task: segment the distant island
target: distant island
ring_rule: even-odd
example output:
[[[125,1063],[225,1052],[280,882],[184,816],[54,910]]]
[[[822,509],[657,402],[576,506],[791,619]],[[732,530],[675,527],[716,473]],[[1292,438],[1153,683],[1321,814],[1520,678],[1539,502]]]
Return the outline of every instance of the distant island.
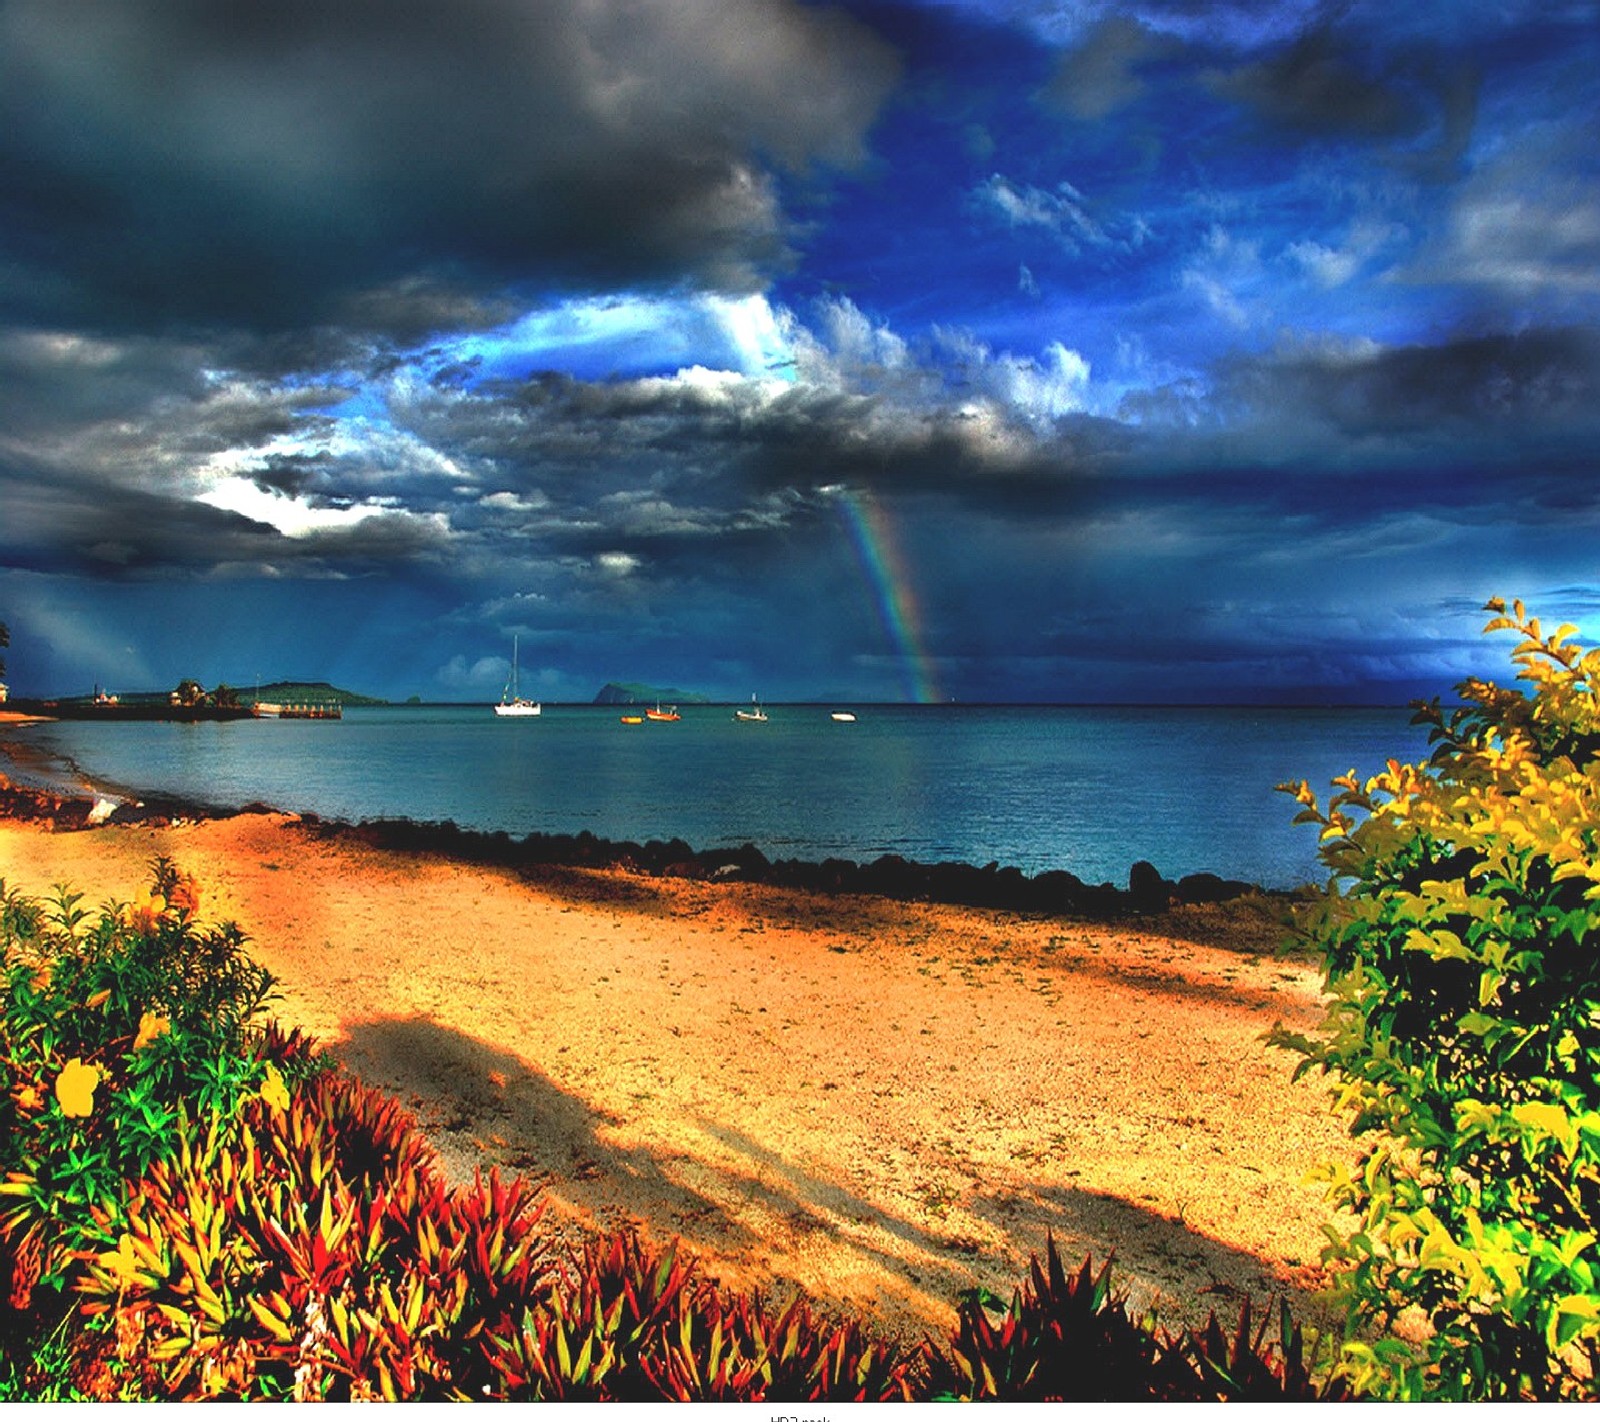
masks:
[[[710,698],[702,693],[672,688],[661,688],[639,683],[624,683],[608,682],[595,696],[593,705],[652,705],[658,703],[683,704],[710,704]]]

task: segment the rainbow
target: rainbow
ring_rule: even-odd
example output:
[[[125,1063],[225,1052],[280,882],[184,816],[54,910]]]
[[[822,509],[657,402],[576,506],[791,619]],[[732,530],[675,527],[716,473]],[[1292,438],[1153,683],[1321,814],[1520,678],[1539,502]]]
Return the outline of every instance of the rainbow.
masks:
[[[834,489],[842,520],[869,584],[882,625],[899,658],[906,696],[909,701],[931,704],[941,700],[930,660],[921,642],[920,616],[912,584],[894,532],[880,505],[868,490]]]

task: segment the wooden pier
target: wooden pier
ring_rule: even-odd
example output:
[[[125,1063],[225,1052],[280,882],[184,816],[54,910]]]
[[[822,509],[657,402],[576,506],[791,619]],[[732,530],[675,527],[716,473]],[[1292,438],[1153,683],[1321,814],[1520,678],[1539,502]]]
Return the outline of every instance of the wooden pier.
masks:
[[[294,719],[342,719],[342,703],[336,702],[280,703],[256,702],[251,705],[251,714],[259,718]]]

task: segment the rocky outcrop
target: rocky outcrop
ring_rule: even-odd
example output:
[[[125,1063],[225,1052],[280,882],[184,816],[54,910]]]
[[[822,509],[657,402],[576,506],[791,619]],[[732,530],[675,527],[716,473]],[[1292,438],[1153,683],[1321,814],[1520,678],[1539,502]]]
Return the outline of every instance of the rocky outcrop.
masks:
[[[1127,890],[1109,883],[1087,884],[1068,871],[1054,870],[1033,875],[992,862],[981,867],[958,862],[922,863],[890,854],[864,863],[836,857],[817,862],[770,858],[752,844],[697,851],[681,839],[637,842],[604,840],[587,831],[572,835],[534,833],[518,840],[507,834],[466,831],[453,824],[389,820],[366,821],[354,826],[304,816],[304,824],[327,835],[349,835],[378,848],[438,853],[453,858],[517,867],[616,868],[663,877],[759,883],[822,894],[858,893],[891,899],[1097,918],[1114,918],[1163,912],[1173,905],[1212,903],[1267,892],[1254,885],[1209,874],[1193,875],[1172,883],[1146,862],[1133,866]]]

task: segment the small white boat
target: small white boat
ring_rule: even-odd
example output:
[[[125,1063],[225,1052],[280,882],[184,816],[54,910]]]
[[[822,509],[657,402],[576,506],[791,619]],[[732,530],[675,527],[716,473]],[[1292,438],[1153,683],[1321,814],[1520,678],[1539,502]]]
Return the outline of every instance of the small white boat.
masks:
[[[768,718],[766,713],[757,701],[756,697],[752,695],[751,709],[747,711],[742,709],[734,711],[733,716],[736,721],[751,722],[766,722]]]
[[[542,703],[520,698],[518,684],[518,666],[519,654],[518,639],[514,634],[514,646],[512,670],[500,702],[492,708],[497,716],[519,717],[538,716],[542,714]]]
[[[836,722],[847,723],[855,722],[857,718],[855,714],[850,712],[835,711],[830,714],[831,719]]]

